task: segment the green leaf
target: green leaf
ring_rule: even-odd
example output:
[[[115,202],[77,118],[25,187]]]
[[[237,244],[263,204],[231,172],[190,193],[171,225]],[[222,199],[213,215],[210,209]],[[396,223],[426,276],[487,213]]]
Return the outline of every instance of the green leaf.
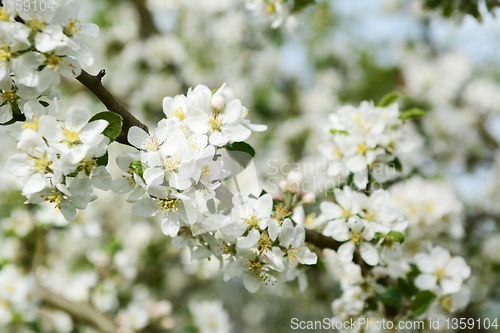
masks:
[[[45,101],[41,101],[41,99],[39,102],[42,106],[47,107],[49,106],[49,103]]]
[[[9,121],[4,123],[0,123],[0,126],[6,126],[16,123],[16,120],[13,119]]]
[[[244,142],[233,142],[235,143],[228,144],[224,147],[227,151],[230,157],[236,161],[244,168],[246,168],[252,159],[255,155],[255,150],[248,144]]]
[[[330,133],[334,135],[337,134],[348,134],[348,132],[344,130],[340,130],[330,129]]]
[[[410,298],[416,294],[419,290],[415,286],[413,282],[410,277],[408,277],[408,281],[400,277],[399,279],[398,277],[398,286],[400,291],[405,297]]]
[[[402,96],[399,92],[395,91],[393,91],[383,96],[382,98],[377,105],[379,107],[387,107],[393,104]]]
[[[102,156],[96,159],[97,165],[100,166],[107,166],[109,161],[109,155],[107,151],[106,152],[103,156]]]
[[[378,239],[383,239],[392,241],[400,243],[404,242],[405,238],[405,237],[402,233],[395,231],[390,231],[389,233],[385,235],[385,234],[378,232],[375,233],[375,237]]]
[[[421,109],[417,108],[413,108],[402,112],[401,113],[399,118],[404,122],[409,119],[416,119],[423,118],[427,113],[427,112]]]
[[[108,111],[104,111],[97,114],[92,117],[89,122],[102,119],[108,121],[108,125],[104,131],[102,133],[113,141],[116,139],[121,132],[123,123],[121,116],[113,112]]]
[[[412,303],[412,313],[414,317],[418,317],[423,314],[424,314],[431,304],[436,297],[436,295],[432,292],[428,290],[423,290],[418,293]]]
[[[378,295],[378,298],[385,304],[391,306],[397,307],[401,305],[402,297],[401,293],[400,293],[399,289],[393,286],[392,286],[387,287],[387,288],[383,294]]]
[[[303,8],[309,5],[316,3],[316,0],[295,0],[294,7],[294,9],[292,10],[297,11],[304,9]]]
[[[402,233],[395,231],[390,231],[387,235],[387,237],[399,243],[400,243],[404,242],[405,238],[405,237]]]
[[[399,158],[397,157],[395,157],[393,161],[389,162],[389,165],[393,165],[396,170],[400,172],[402,172],[403,167],[401,162]]]
[[[133,161],[129,166],[130,170],[131,169],[138,175],[142,178],[143,178],[143,174],[145,170],[149,167],[147,164],[143,163],[140,161]]]

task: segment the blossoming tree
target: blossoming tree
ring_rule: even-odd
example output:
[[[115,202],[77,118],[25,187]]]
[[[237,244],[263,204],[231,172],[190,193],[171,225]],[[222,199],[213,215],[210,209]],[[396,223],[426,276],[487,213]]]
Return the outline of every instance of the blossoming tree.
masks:
[[[0,87],[1,91],[0,122],[17,151],[6,150],[4,183],[10,188],[2,191],[0,249],[0,327],[10,332],[161,332],[168,331],[207,332],[251,331],[265,316],[270,302],[241,304],[235,300],[255,294],[293,299],[310,296],[305,304],[331,303],[328,325],[342,331],[376,331],[375,327],[347,328],[342,323],[367,317],[390,321],[398,332],[413,331],[398,323],[422,320],[425,332],[455,330],[453,319],[466,318],[467,328],[486,331],[497,328],[497,319],[480,311],[482,301],[496,304],[494,279],[499,261],[495,239],[487,241],[484,250],[494,264],[474,266],[483,229],[498,234],[498,213],[490,207],[467,213],[449,183],[432,178],[456,160],[469,167],[490,163],[492,154],[498,154],[498,140],[484,124],[497,105],[478,98],[475,91],[500,91],[500,84],[480,78],[463,87],[470,73],[468,61],[459,55],[436,55],[431,62],[422,61],[424,51],[407,50],[400,71],[404,82],[385,89],[384,82],[392,80],[386,72],[361,56],[361,67],[372,69],[384,81],[371,83],[369,88],[382,86],[384,91],[369,92],[350,103],[340,103],[336,96],[349,96],[350,89],[341,90],[340,69],[356,71],[348,55],[337,68],[330,56],[342,58],[341,50],[317,50],[333,23],[327,2],[248,0],[244,7],[252,13],[250,28],[268,33],[270,41],[281,31],[297,31],[308,15],[318,19],[310,49],[316,54],[320,85],[299,95],[293,81],[282,73],[283,96],[291,95],[288,105],[277,96],[269,77],[274,75],[276,52],[258,32],[232,35],[222,23],[205,38],[195,35],[210,21],[221,15],[239,19],[246,9],[230,2],[129,1],[137,13],[134,39],[120,19],[133,9],[117,3],[116,27],[100,17],[109,26],[102,37],[98,25],[79,21],[79,1],[6,1],[0,7]],[[103,39],[99,57],[110,56],[110,70],[91,75],[81,67],[93,67],[94,56],[85,39]],[[174,34],[167,26],[163,35],[152,12],[177,12],[181,28]],[[227,311],[220,300],[199,301],[189,290],[225,290]],[[299,167],[264,181],[271,159],[282,164],[295,161]],[[490,273],[490,283],[479,293],[480,275],[473,271]],[[302,116],[272,113],[277,110],[295,110],[300,99]],[[323,172],[301,172],[301,165],[323,165]],[[86,101],[93,95],[101,104],[70,100],[70,90]],[[229,45],[235,41],[251,45],[243,51]],[[477,16],[474,7],[451,7]],[[287,328],[294,312],[284,308]],[[103,84],[110,75],[114,95]],[[270,127],[250,121],[259,118],[269,121]],[[175,89],[162,87],[173,76]],[[189,51],[201,58],[186,62]],[[346,87],[357,83],[346,74]],[[425,0],[427,8],[443,5]],[[266,145],[255,140],[269,135]],[[227,32],[225,44],[216,39]],[[205,77],[213,86],[199,84]],[[471,132],[472,141],[460,136]],[[474,117],[471,108],[482,109]],[[452,144],[464,141],[458,150]]]

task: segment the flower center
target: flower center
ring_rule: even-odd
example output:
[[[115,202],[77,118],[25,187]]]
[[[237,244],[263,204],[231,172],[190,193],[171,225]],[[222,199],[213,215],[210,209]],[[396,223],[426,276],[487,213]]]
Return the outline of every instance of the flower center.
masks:
[[[39,124],[39,118],[35,118],[33,122],[25,121],[25,123],[26,124],[22,125],[22,129],[26,129],[27,128],[31,129],[36,132],[37,132]]]
[[[271,251],[272,247],[272,241],[269,237],[267,232],[264,232],[261,236],[258,242],[258,248],[261,253],[267,250],[267,251]]]
[[[26,22],[26,26],[35,32],[41,32],[42,29],[46,27],[46,25],[44,21],[43,20],[35,19]]]
[[[280,205],[275,205],[276,210],[274,212],[276,220],[277,220],[280,222],[282,222],[286,216],[290,214],[290,211],[288,210],[284,207]]]
[[[171,211],[175,213],[176,212],[178,211],[177,205],[179,204],[179,199],[173,198],[166,198],[164,199],[160,199],[158,203],[159,206],[161,206],[161,211],[165,210],[168,212],[167,213]]]
[[[19,97],[14,91],[15,90],[10,90],[6,91],[1,94],[1,97],[4,102],[12,104],[13,103],[20,98]]]
[[[81,131],[74,131],[65,128],[64,130],[63,128],[63,134],[65,137],[67,142],[70,146],[75,144],[78,143],[80,138],[79,137],[81,133]]]
[[[244,219],[244,222],[248,224],[249,224],[250,228],[258,228],[258,224],[261,220],[257,218],[257,216],[253,214],[248,217]]]
[[[441,268],[443,269],[437,269],[435,273],[436,278],[437,276],[438,282],[445,278],[446,276],[446,274],[445,269]]]
[[[93,169],[97,167],[97,162],[96,160],[92,158],[87,158],[89,159],[84,159],[81,163],[82,169],[90,173],[92,169]]]
[[[183,120],[185,119],[185,115],[181,107],[177,107],[174,111],[172,111],[171,115],[178,118],[178,119]]]
[[[33,161],[33,165],[31,168],[31,169],[35,169],[41,173],[44,174],[46,170],[52,163],[52,161],[48,160],[47,155],[42,156],[44,157],[38,158],[34,158]]]
[[[175,172],[180,164],[181,164],[181,161],[177,159],[172,158],[167,156],[167,157],[165,160],[164,168],[168,171],[173,171]]]
[[[357,233],[353,232],[351,235],[351,240],[355,245],[359,245],[363,240],[361,233]]]
[[[0,51],[0,61],[5,62],[7,62],[11,60],[12,54],[10,50],[10,46],[6,44],[5,44],[1,46]]]
[[[62,62],[63,58],[55,55],[56,54],[51,54],[51,55],[47,57],[47,67],[52,70],[59,66],[59,63]]]
[[[297,247],[291,247],[287,252],[288,256],[289,264],[292,265],[299,262],[299,256],[305,252]]]
[[[351,210],[347,208],[342,207],[342,218],[347,219],[352,215],[351,212]]]
[[[214,117],[208,120],[211,127],[212,132],[219,131],[221,131],[222,123],[222,116],[218,113],[214,113]]]
[[[153,136],[149,138],[150,142],[146,142],[144,145],[147,152],[155,152],[159,150],[160,144],[159,140]]]
[[[362,143],[358,145],[357,152],[360,154],[364,154],[368,148],[366,144]]]
[[[70,37],[74,36],[72,35],[74,34],[78,34],[80,33],[80,29],[76,27],[76,23],[79,23],[79,20],[75,19],[70,19],[67,25],[63,29],[64,34],[65,34]]]
[[[0,20],[3,21],[9,22],[10,21],[10,17],[6,10],[4,9],[6,8],[0,8]]]
[[[275,5],[273,4],[269,4],[266,8],[267,12],[271,14],[275,13],[276,9]]]
[[[208,165],[204,165],[201,170],[201,175],[202,177],[210,175],[210,169]]]
[[[58,192],[54,194],[46,197],[45,196],[45,201],[47,201],[51,203],[55,203],[55,207],[53,208],[57,208],[60,209],[61,207],[61,202],[63,197],[62,193]],[[45,195],[41,195],[42,199],[44,196]]]

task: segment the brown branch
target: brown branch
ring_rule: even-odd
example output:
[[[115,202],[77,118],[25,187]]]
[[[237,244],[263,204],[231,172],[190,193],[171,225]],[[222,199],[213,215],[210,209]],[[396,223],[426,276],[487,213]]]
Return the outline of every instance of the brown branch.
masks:
[[[312,244],[321,249],[328,248],[335,250],[337,250],[340,245],[341,244],[336,241],[330,237],[325,236],[322,234],[316,231],[310,230],[306,230],[306,237],[305,242]]]
[[[132,0],[132,1],[136,8],[140,17],[140,37],[147,38],[159,33],[155,25],[150,12],[146,6],[146,0]]]
[[[120,143],[130,145],[127,139],[127,135],[130,128],[134,126],[137,126],[148,132],[147,126],[145,125],[132,115],[103,85],[101,81],[103,76],[105,75],[105,71],[101,70],[99,74],[95,76],[88,73],[83,69],[81,73],[76,79],[89,89],[107,108],[108,110],[116,113],[122,117],[123,121],[123,125],[122,130],[116,141]]]
[[[56,294],[41,286],[39,286],[37,291],[38,295],[46,304],[63,311],[67,313],[77,320],[80,320],[90,324],[96,328],[99,332],[106,333],[114,333],[118,328],[114,322],[89,304],[83,303],[74,303]]]

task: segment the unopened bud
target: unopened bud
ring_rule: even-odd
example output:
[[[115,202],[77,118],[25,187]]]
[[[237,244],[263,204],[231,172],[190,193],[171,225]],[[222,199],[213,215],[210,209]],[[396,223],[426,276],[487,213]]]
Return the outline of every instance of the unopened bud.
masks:
[[[213,108],[213,109],[217,111],[221,109],[225,106],[225,101],[223,97],[224,96],[218,95],[211,98],[211,104]]]
[[[274,196],[274,200],[279,201],[283,201],[284,199],[283,195],[279,193],[276,193]]]
[[[285,191],[286,187],[287,189],[288,183],[288,182],[284,180],[283,180],[281,181],[280,181],[278,185],[281,190],[284,191]]]
[[[309,192],[304,195],[302,201],[307,204],[312,204],[316,201],[316,197],[314,193],[313,192]]]

